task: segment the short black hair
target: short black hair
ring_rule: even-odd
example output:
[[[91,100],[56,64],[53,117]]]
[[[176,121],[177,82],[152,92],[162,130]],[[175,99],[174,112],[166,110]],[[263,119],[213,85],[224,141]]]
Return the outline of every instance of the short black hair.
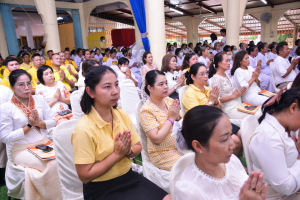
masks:
[[[223,49],[224,53],[225,52],[231,51],[231,47],[229,45],[225,45]]]
[[[264,42],[263,42],[259,44],[258,47],[259,53],[265,46],[266,45],[268,44]]]
[[[22,58],[24,58],[26,55],[30,56],[29,53],[26,52],[22,54]]]
[[[40,58],[40,54],[36,53],[37,54],[32,55],[31,59],[33,60],[35,57],[39,56]]]
[[[101,35],[100,40],[105,39],[105,38],[106,37],[102,36]]]
[[[226,29],[221,29],[220,32],[222,32],[226,34]]]
[[[53,50],[49,50],[48,49],[47,54],[51,52],[53,52]]]
[[[105,49],[105,53],[110,52],[110,50],[111,49],[107,48]]]
[[[114,49],[111,49],[110,52],[110,54],[116,53],[118,52]]]
[[[125,57],[121,57],[118,61],[118,65],[126,64],[127,61],[129,65],[129,60]]]
[[[295,41],[295,45],[298,46],[299,45],[300,39],[298,39]]]
[[[282,51],[284,48],[284,46],[288,46],[288,43],[286,42],[282,42],[278,43],[278,44],[276,48],[276,51],[279,56],[279,51]]]
[[[45,83],[43,79],[43,72],[50,68],[53,74],[53,70],[52,67],[51,67],[47,65],[43,65],[39,67],[37,71],[37,77],[41,84],[42,82],[43,86]]]
[[[7,67],[9,62],[15,61],[18,62],[16,58],[12,57],[8,57],[4,60],[3,65],[5,65]]]
[[[26,71],[22,69],[17,69],[13,71],[12,71],[9,76],[9,79],[10,85],[14,87],[15,83],[16,83],[18,78],[23,75],[27,75],[29,78],[31,82],[32,78],[30,74]]]
[[[175,53],[176,56],[178,56],[179,52],[183,49],[179,48],[176,48]]]

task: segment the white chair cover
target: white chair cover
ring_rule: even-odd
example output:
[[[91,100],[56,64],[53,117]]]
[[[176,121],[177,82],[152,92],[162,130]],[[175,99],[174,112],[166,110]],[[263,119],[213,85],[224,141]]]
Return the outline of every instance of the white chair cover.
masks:
[[[181,108],[180,113],[183,117],[185,114],[185,109],[183,104],[182,101],[184,95],[189,86],[184,86],[180,88],[179,93],[179,99]]]
[[[73,151],[73,147],[71,143],[71,136],[77,124],[78,120],[72,119],[74,120],[69,120],[62,123],[57,126],[54,132],[53,138],[54,140],[54,145],[56,156],[56,160],[58,168],[58,172],[61,189],[62,195],[62,199],[67,200],[83,200],[83,184],[78,177],[75,166],[74,162]]]
[[[169,188],[169,184],[170,172],[165,170],[162,170],[154,166],[151,161],[148,154],[147,149],[147,137],[141,126],[140,127],[139,118],[140,110],[143,104],[141,100],[137,105],[136,108],[136,119],[138,123],[138,127],[137,131],[141,139],[142,150],[141,155],[142,153],[143,165],[143,175],[148,179],[164,190],[169,193],[170,192]]]
[[[5,176],[6,185],[8,190],[7,196],[12,197],[19,199],[24,199],[25,197],[25,191],[24,187],[25,181],[25,169],[24,167],[19,165],[15,165],[12,160],[11,153],[12,147],[14,146],[8,147],[11,145],[6,145],[7,157],[8,161],[7,162]]]
[[[110,66],[116,73],[120,70],[118,66],[117,65],[114,65]]]
[[[293,83],[294,82],[290,82],[287,86],[287,90],[291,89],[291,87]]]
[[[138,129],[138,127],[135,114],[135,109],[137,105],[140,101],[140,98],[137,91],[136,87],[131,79],[126,79],[119,84],[120,86],[120,96],[122,108],[124,110],[128,113],[136,129]]]
[[[276,87],[275,80],[273,72],[273,64],[275,63],[271,62],[270,63],[270,69],[272,77],[273,83],[274,89],[275,87],[275,91],[277,94],[280,90],[280,89]]]
[[[79,119],[85,114],[82,111],[80,104],[80,100],[81,101],[84,90],[80,89],[82,90],[79,90],[75,91],[71,94],[70,99],[72,110],[73,115],[74,119]]]
[[[181,157],[175,164],[172,168],[170,175],[170,190],[171,198],[175,200],[176,199],[176,195],[175,186],[176,183],[179,179],[182,173],[187,166],[191,164],[190,163],[194,162],[195,158],[195,153],[193,152],[191,152]]]
[[[243,120],[240,129],[241,127],[241,135],[243,147],[247,165],[248,173],[250,174],[253,170],[253,163],[250,156],[249,148],[249,144],[253,135],[255,134],[255,130],[258,126],[259,125],[258,120],[254,117],[256,116],[248,116]]]

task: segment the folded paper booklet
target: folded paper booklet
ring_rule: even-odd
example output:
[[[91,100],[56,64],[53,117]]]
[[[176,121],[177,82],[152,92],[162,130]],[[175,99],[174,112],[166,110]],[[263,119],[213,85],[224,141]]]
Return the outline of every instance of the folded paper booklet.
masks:
[[[276,94],[266,90],[263,90],[257,93],[260,95],[262,95],[268,97],[272,97],[276,95]]]
[[[255,112],[261,107],[257,105],[252,105],[245,102],[244,103],[240,105],[237,109],[242,112],[245,112],[251,114],[255,114]]]
[[[43,150],[38,149],[35,147],[28,147],[27,150],[38,158],[42,160],[50,160],[55,159],[55,153],[54,149],[52,149],[52,150],[48,152],[44,152]],[[51,141],[48,141],[45,145],[53,148],[53,144]]]

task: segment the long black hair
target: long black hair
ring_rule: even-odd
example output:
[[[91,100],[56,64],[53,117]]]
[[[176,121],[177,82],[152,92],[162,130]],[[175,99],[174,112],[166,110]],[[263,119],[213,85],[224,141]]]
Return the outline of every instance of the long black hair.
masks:
[[[300,88],[296,87],[288,90],[283,93],[279,102],[278,104],[276,100],[273,105],[266,107],[264,106],[272,97],[265,101],[263,105],[262,106],[262,115],[259,119],[259,123],[261,123],[264,119],[266,115],[266,113],[271,114],[276,113],[280,113],[289,108],[293,103],[297,103],[298,107],[299,110],[300,106]]]
[[[231,70],[231,75],[233,76],[236,70],[240,67],[240,62],[243,60],[244,56],[248,53],[245,51],[239,51],[235,56],[235,57],[232,69]]]
[[[204,67],[206,68],[204,64],[202,63],[196,63],[192,65],[189,72],[186,72],[185,75],[187,79],[186,80],[186,84],[189,85],[194,83],[193,79],[192,79],[191,75],[196,76],[198,71],[200,67]]]
[[[218,53],[214,56],[214,62],[212,62],[209,68],[209,78],[213,77],[213,75],[218,71],[216,70],[218,67],[218,63],[223,61],[223,55],[227,55],[227,53],[223,51]]]
[[[184,58],[182,66],[182,67],[181,71],[182,70],[189,68],[189,60],[195,55],[197,54],[194,53],[189,53],[185,55]]]
[[[144,89],[146,93],[150,96],[150,93],[147,87],[149,84],[152,88],[153,87],[156,81],[158,75],[162,75],[164,76],[166,75],[162,72],[158,70],[150,70],[152,71],[148,71],[146,74],[145,79],[145,87]]]
[[[116,74],[112,68],[105,66],[92,66],[94,67],[90,67],[85,74],[85,83],[86,87],[90,87],[93,90],[95,90],[95,88],[99,83],[104,75],[107,73],[112,73],[116,75]],[[90,97],[86,90],[85,88],[85,90],[80,103],[82,110],[85,114],[89,114],[91,111],[92,107],[94,104],[94,99]],[[115,108],[117,107],[117,103],[116,105],[112,107]]]
[[[187,144],[188,148],[194,151],[195,151],[192,145],[192,143],[194,140],[198,141],[201,145],[207,148],[209,148],[209,139],[212,137],[214,129],[222,116],[225,115],[222,110],[212,106],[202,105],[193,108],[188,111],[185,116],[183,120],[182,127],[182,134]]]

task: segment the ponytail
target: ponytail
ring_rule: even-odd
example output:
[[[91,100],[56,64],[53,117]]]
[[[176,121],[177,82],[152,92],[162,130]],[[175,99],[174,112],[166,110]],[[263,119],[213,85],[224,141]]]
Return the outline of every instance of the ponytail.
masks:
[[[227,53],[223,51],[218,53],[214,56],[214,60],[211,64],[209,68],[209,78],[213,77],[213,75],[218,71],[216,70],[218,67],[218,63],[223,61],[223,55],[226,55]]]
[[[86,114],[90,113],[91,111],[92,106],[94,106],[94,99],[89,96],[86,90],[85,88],[84,93],[80,102],[80,104],[82,111]]]
[[[272,97],[265,101],[263,105],[262,106],[262,116],[258,119],[259,123],[261,123],[264,119],[267,113],[270,114],[276,113],[280,113],[285,110],[289,108],[293,103],[297,103],[298,107],[299,110],[300,108],[300,88],[291,88],[291,89],[286,91],[282,94],[280,99],[279,102],[279,104],[276,100],[275,103],[269,106],[265,107],[264,105],[270,101],[273,97]]]

